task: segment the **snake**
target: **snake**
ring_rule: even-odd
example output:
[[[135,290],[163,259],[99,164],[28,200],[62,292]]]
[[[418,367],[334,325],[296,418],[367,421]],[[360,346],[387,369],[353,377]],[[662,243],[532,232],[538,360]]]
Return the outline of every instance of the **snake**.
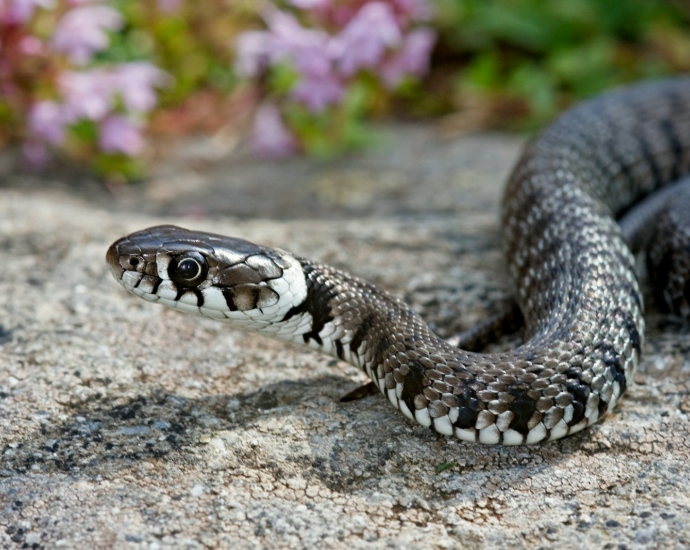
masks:
[[[115,279],[131,294],[179,311],[218,320],[293,344],[304,345],[347,362],[363,370],[387,399],[409,419],[438,433],[481,444],[523,445],[558,439],[592,426],[616,405],[633,380],[644,343],[644,307],[633,249],[640,241],[665,242],[650,245],[648,265],[663,287],[657,294],[664,305],[680,316],[690,314],[690,229],[690,185],[678,190],[668,186],[690,172],[690,78],[671,78],[619,88],[583,102],[566,111],[527,144],[508,180],[501,207],[502,236],[506,261],[524,323],[524,342],[510,350],[491,353],[462,349],[436,335],[411,306],[389,292],[340,269],[241,239],[164,224],[137,231],[112,243],[105,259]],[[665,201],[633,211],[636,204],[667,189]],[[628,211],[632,217],[627,229],[616,221]],[[662,220],[661,228],[651,229],[650,218]]]

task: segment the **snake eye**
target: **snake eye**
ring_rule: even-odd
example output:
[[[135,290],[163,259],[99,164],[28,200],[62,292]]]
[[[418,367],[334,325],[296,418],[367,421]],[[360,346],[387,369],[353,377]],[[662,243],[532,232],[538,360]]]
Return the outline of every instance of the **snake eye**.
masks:
[[[208,266],[205,257],[197,252],[188,252],[171,261],[168,267],[168,275],[173,282],[183,287],[192,287],[204,280],[208,271]]]
[[[181,278],[187,280],[194,280],[201,272],[201,267],[196,260],[191,258],[187,258],[180,262],[177,266],[177,275]]]

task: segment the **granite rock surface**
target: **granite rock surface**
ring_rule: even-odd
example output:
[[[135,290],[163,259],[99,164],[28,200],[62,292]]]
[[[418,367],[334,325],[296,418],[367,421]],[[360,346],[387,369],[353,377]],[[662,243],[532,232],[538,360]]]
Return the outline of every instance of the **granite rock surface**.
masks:
[[[150,180],[114,195],[65,172],[40,177],[1,167],[0,216],[0,547],[5,548],[471,548],[690,548],[690,337],[688,327],[650,311],[644,361],[627,395],[603,423],[567,439],[530,447],[504,448],[473,445],[439,436],[411,423],[378,395],[342,404],[340,398],[367,380],[356,368],[312,352],[230,329],[225,325],[180,314],[130,297],[112,279],[103,260],[108,244],[125,233],[158,223],[171,223],[238,236],[327,262],[377,282],[412,303],[443,336],[455,333],[496,310],[512,291],[501,254],[498,215],[502,186],[523,142],[497,133],[442,141],[426,126],[402,125],[391,128],[385,148],[329,163],[298,160],[279,163],[258,162],[239,152],[209,160],[208,143],[182,144],[155,168]],[[504,348],[520,341],[517,334],[495,345]]]

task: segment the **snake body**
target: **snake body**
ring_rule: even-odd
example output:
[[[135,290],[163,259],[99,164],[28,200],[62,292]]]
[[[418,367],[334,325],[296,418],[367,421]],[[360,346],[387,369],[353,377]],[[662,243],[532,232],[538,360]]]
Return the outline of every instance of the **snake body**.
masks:
[[[672,79],[615,91],[581,104],[563,115],[528,145],[510,177],[503,202],[503,234],[508,265],[517,288],[517,299],[525,321],[525,344],[505,353],[481,354],[456,348],[435,334],[407,304],[372,284],[337,269],[239,239],[169,226],[157,226],[134,233],[112,243],[106,259],[116,279],[131,293],[182,311],[214,318],[289,342],[304,344],[360,367],[403,415],[439,433],[478,443],[515,445],[557,439],[592,425],[614,407],[632,380],[640,355],[644,332],[643,306],[633,256],[615,218],[644,196],[690,172],[690,79]],[[690,293],[680,285],[672,296],[681,305]]]

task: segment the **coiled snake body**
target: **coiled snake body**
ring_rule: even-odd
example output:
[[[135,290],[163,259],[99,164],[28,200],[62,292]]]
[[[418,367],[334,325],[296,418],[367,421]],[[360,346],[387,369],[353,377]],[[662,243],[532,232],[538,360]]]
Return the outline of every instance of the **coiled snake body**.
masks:
[[[673,79],[619,90],[579,105],[562,116],[528,146],[509,179],[503,203],[503,233],[508,264],[517,289],[517,299],[525,320],[525,344],[506,353],[486,354],[463,351],[439,338],[409,306],[374,285],[330,267],[238,239],[167,226],[152,227],[119,239],[107,251],[107,261],[116,279],[134,295],[186,312],[215,318],[286,341],[305,344],[363,368],[389,400],[409,418],[440,433],[479,443],[515,445],[560,438],[593,424],[615,405],[631,382],[640,356],[644,331],[643,307],[632,255],[615,217],[646,195],[690,171],[690,79]],[[675,286],[660,293],[672,305],[687,312],[690,283],[679,283],[674,268],[664,259],[657,261]],[[672,236],[670,257],[690,245]],[[675,217],[687,222],[687,211]]]

